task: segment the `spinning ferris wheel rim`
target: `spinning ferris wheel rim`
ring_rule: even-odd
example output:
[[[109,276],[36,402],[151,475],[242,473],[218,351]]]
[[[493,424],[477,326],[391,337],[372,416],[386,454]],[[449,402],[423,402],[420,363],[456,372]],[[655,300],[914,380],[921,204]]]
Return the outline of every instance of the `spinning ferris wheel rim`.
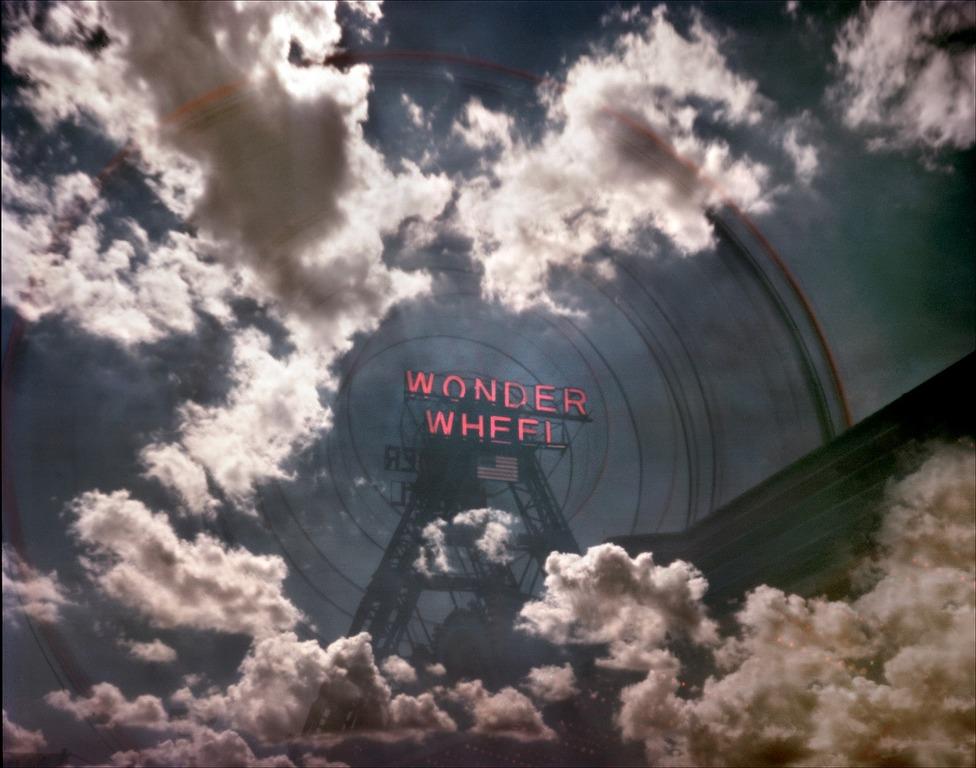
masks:
[[[835,357],[817,313],[798,280],[775,247],[746,213],[724,194],[723,203],[760,244],[768,259],[782,275],[800,304],[813,330],[830,376],[831,386],[840,410],[842,429],[851,426],[853,421],[844,385]],[[16,314],[5,350],[2,368],[3,503],[9,539],[16,552],[28,566],[31,562],[24,540],[10,460],[9,416],[14,397],[12,382],[14,363],[19,345],[29,326],[23,317]],[[557,88],[562,86],[553,79],[490,61],[462,55],[429,51],[349,51],[323,63],[336,65],[390,61],[413,63],[429,62],[460,65],[493,72],[538,85],[550,84]],[[36,626],[27,615],[26,620],[51,671],[65,687],[81,694],[91,683],[56,628],[49,625]],[[236,93],[246,87],[246,83],[238,81],[223,85],[185,103],[162,119],[162,123],[176,123],[212,102]],[[677,154],[665,140],[648,126],[623,113],[607,111],[620,122],[653,142],[683,164],[690,166],[706,183],[714,184],[691,162]],[[129,143],[116,153],[96,177],[96,185],[100,190],[135,148]],[[355,588],[362,589],[337,566],[328,564]],[[54,656],[62,674],[57,673],[47,651]],[[47,649],[41,643],[38,630],[45,640]],[[819,381],[815,368],[811,373]]]
[[[810,300],[800,282],[776,248],[756,224],[718,183],[706,174],[700,166],[678,153],[664,137],[644,122],[620,110],[605,106],[601,111],[636,133],[646,138],[676,162],[693,173],[697,179],[719,194],[722,203],[755,237],[771,262],[786,280],[791,290],[799,301],[816,337],[830,375],[831,382],[841,413],[842,429],[853,425],[853,418],[842,377],[824,328]],[[389,51],[347,50],[326,58],[323,64],[340,67],[363,63],[377,63],[391,61],[411,64],[426,63],[455,64],[502,74],[536,85],[548,85],[559,91],[563,88],[562,83],[550,77],[480,58],[446,52],[402,49]]]
[[[788,287],[799,303],[829,374],[833,398],[838,406],[843,429],[850,425],[852,420],[842,380],[825,332],[811,302],[797,279],[769,240],[752,220],[698,166],[680,155],[652,129],[629,116],[611,109],[602,110],[637,134],[651,141],[677,163],[693,172],[696,179],[719,193],[724,209],[742,223],[759,244],[768,261],[785,280]],[[792,329],[791,335],[806,373],[808,385],[813,394],[824,440],[831,439],[837,431],[821,376],[791,312],[756,260],[751,250],[726,226],[721,226],[721,232],[733,247],[754,265],[773,304],[777,306]],[[560,84],[547,77],[467,56],[427,51],[359,51],[343,53],[324,62],[335,66],[392,61],[407,63],[447,63],[496,72],[538,85],[544,83],[560,88]],[[689,502],[685,520],[686,527],[699,517],[698,483],[693,476],[698,474],[697,463],[691,456],[694,432],[685,421],[689,405],[679,406],[685,394],[667,374],[666,367],[631,316],[624,314],[628,322],[657,361],[658,370],[662,373],[673,409],[671,416],[680,420],[688,467]],[[710,404],[704,390],[694,357],[666,311],[658,304],[657,310],[671,328],[693,372],[708,426],[706,434],[711,453],[710,487],[705,504],[710,509],[714,506],[718,464]],[[627,392],[610,363],[604,358],[603,363],[621,395],[635,434],[635,447],[638,453],[637,490],[630,532],[638,531],[642,512],[643,459],[641,442]],[[591,492],[566,519],[573,520],[578,516],[599,484],[599,476],[591,486]],[[712,208],[706,212],[715,224],[722,224],[721,212]],[[600,358],[604,356],[580,328],[575,328]],[[653,301],[642,282],[625,269],[631,279]],[[444,271],[477,273],[473,270],[451,268]],[[589,367],[588,357],[577,349],[580,357]],[[659,530],[665,517],[659,516],[655,530]],[[668,500],[674,491],[672,474]],[[599,375],[592,378],[602,388]],[[427,266],[428,271],[435,272],[439,267]],[[383,73],[376,71],[373,76],[381,77]]]

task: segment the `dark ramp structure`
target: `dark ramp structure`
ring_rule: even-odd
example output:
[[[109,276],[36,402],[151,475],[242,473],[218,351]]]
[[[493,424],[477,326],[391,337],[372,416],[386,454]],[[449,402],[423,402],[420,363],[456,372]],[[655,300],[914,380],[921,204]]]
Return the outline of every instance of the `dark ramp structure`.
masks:
[[[880,504],[885,486],[932,439],[956,440],[974,437],[973,399],[976,353],[970,354],[949,368],[722,507],[684,532],[625,536],[608,539],[633,555],[650,550],[661,565],[679,559],[694,563],[709,580],[706,599],[719,614],[734,609],[747,590],[764,583],[801,595],[824,594],[833,598],[849,593],[848,573],[853,561],[866,552],[880,518]]]

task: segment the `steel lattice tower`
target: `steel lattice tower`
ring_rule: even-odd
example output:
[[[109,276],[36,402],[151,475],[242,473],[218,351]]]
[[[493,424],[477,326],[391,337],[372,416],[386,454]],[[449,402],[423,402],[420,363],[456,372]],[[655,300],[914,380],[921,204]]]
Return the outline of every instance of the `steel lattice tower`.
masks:
[[[492,403],[465,403],[440,395],[419,395],[404,391],[404,405],[418,437],[414,446],[386,446],[385,469],[408,478],[400,482],[401,496],[395,503],[403,513],[352,620],[349,635],[369,631],[378,660],[395,653],[435,661],[441,658],[437,630],[431,632],[417,608],[424,591],[449,593],[455,606],[459,606],[458,595],[467,596],[466,608],[456,608],[455,614],[464,613],[479,623],[488,648],[502,645],[520,607],[530,598],[549,554],[554,551],[580,553],[577,542],[552,491],[538,454],[546,450],[569,450],[572,425],[590,421],[586,415],[542,413],[529,408],[511,409]],[[475,544],[476,535],[450,530],[445,543],[458,569],[448,573],[422,574],[415,565],[424,545],[423,530],[437,520],[451,521],[459,512],[488,506],[489,491],[506,491],[524,531],[512,545],[515,562],[525,561],[518,574],[512,565],[488,561]],[[545,418],[557,426],[563,439],[557,446],[537,441],[500,443],[431,434],[423,430],[418,410],[433,404],[442,409],[464,410],[474,415],[504,414]],[[357,713],[353,711],[331,711],[321,695],[309,712],[304,732],[356,728]]]

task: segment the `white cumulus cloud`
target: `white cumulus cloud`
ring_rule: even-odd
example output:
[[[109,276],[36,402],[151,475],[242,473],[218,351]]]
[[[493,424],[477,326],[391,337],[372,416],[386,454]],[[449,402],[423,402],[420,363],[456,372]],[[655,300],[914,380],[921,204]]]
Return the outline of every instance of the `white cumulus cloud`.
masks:
[[[159,697],[145,694],[129,700],[118,687],[110,683],[102,682],[92,686],[90,694],[84,697],[76,697],[64,690],[53,691],[45,696],[45,700],[50,706],[69,713],[80,720],[87,720],[103,727],[137,727],[151,729],[166,729],[169,725],[169,715]]]
[[[585,256],[597,247],[629,248],[648,230],[661,231],[682,253],[695,253],[712,245],[712,229],[703,211],[726,195],[743,207],[761,211],[767,204],[767,168],[743,155],[736,155],[723,138],[703,138],[698,124],[704,121],[721,128],[756,123],[762,110],[755,82],[734,73],[723,55],[719,38],[696,15],[687,38],[678,32],[661,6],[648,15],[635,14],[632,31],[618,37],[611,46],[595,50],[572,63],[561,83],[546,82],[540,90],[547,110],[544,130],[537,141],[515,135],[509,116],[487,110],[479,101],[468,104],[454,129],[471,145],[498,153],[496,160],[459,187],[455,225],[473,240],[474,254],[484,266],[483,291],[515,310],[540,305],[563,311],[546,291],[551,267],[581,268]],[[700,171],[675,158],[661,144],[660,136]],[[654,138],[642,133],[644,125],[657,134]],[[712,178],[721,190],[702,180]]]
[[[416,682],[417,678],[416,671],[410,663],[401,657],[396,655],[391,655],[384,659],[381,665],[382,670],[387,679],[400,684],[407,684]]]
[[[353,732],[377,735],[382,738],[411,738],[433,731],[452,731],[457,728],[452,719],[438,707],[429,692],[419,696],[393,695],[374,659],[368,633],[338,639],[323,650],[315,641],[300,641],[290,632],[258,640],[240,665],[238,680],[224,691],[197,698],[189,689],[180,689],[173,700],[186,706],[192,718],[202,722],[218,721],[270,743],[300,736],[313,702],[321,696],[325,704],[321,713],[322,727],[320,737],[351,735],[342,728],[349,723]]]
[[[131,640],[123,640],[120,644],[128,650],[130,656],[138,660],[150,663],[172,663],[178,659],[177,651],[157,638],[149,642],[142,642]]]
[[[794,765],[967,765],[976,758],[976,736],[972,728],[976,707],[976,456],[971,444],[938,447],[917,470],[888,487],[885,518],[876,537],[877,551],[859,570],[861,589],[846,600],[805,598],[763,585],[751,592],[735,618],[736,632],[723,639],[715,654],[716,670],[694,695],[679,695],[681,666],[674,655],[649,672],[645,680],[622,690],[618,723],[625,738],[644,741],[649,760],[676,764],[725,765],[776,763]]]
[[[159,456],[162,451],[175,451],[176,457],[187,455],[206,470],[233,500],[243,506],[249,505],[256,483],[273,478],[288,478],[281,465],[293,452],[306,446],[331,424],[331,410],[321,402],[318,389],[323,374],[316,358],[297,351],[284,358],[277,358],[270,353],[270,339],[254,328],[238,333],[234,345],[234,363],[231,374],[232,387],[225,403],[209,407],[190,402],[181,408],[180,437],[181,449],[153,447],[148,456]],[[188,488],[188,475],[175,475],[171,477],[198,508],[208,508],[204,490],[195,478],[192,488]]]
[[[26,14],[13,15],[4,63],[32,81],[20,94],[46,129],[54,131],[67,122],[96,129],[127,149],[126,161],[138,167],[161,199],[197,236],[170,232],[162,243],[149,244],[136,223],[133,238],[104,243],[98,218],[105,208],[98,182],[77,172],[48,183],[12,166],[4,147],[4,299],[30,319],[58,312],[88,331],[130,346],[194,330],[199,312],[215,315],[235,336],[235,386],[223,407],[185,403],[179,440],[149,445],[143,456],[147,473],[173,489],[190,512],[212,515],[215,504],[207,492],[208,476],[236,504],[248,507],[255,482],[285,476],[280,464],[330,423],[314,392],[334,385],[330,366],[356,333],[374,328],[393,304],[428,291],[430,276],[386,267],[382,259],[384,235],[395,233],[404,221],[428,221],[439,215],[451,196],[451,181],[403,161],[395,172],[363,135],[371,87],[369,66],[357,65],[344,71],[323,62],[337,50],[342,34],[333,3],[209,3],[188,6],[165,3],[53,4],[42,25],[28,24]],[[279,361],[253,331],[239,331],[227,302],[242,295],[256,300],[286,327],[295,351]],[[361,3],[349,8],[367,28],[381,18],[377,4]],[[84,41],[99,28],[108,42],[98,53],[87,50]]]
[[[279,556],[254,554],[242,548],[231,548],[203,532],[192,540],[179,539],[165,514],[154,513],[124,490],[108,494],[88,491],[70,505],[74,518],[70,530],[87,551],[85,562],[96,584],[104,593],[149,619],[152,625],[165,628],[182,627],[246,634],[259,637],[289,629],[305,618],[282,592],[288,568]]]
[[[523,687],[536,699],[545,702],[561,701],[570,698],[579,694],[574,671],[571,664],[567,663],[561,666],[550,665],[532,668],[527,675]]]
[[[175,492],[189,512],[209,517],[215,517],[217,502],[209,492],[206,472],[203,467],[192,459],[185,449],[178,445],[153,443],[145,447],[141,452],[140,457],[145,467],[145,476],[153,478]]]
[[[196,328],[198,313],[204,312],[225,321],[231,316],[226,300],[239,278],[211,261],[212,246],[206,241],[173,231],[161,244],[150,248],[144,232],[135,221],[126,222],[131,237],[107,241],[100,217],[105,210],[94,178],[79,172],[58,176],[47,186],[23,177],[10,164],[11,147],[3,141],[3,300],[31,321],[53,313],[64,316],[89,333],[127,345],[154,342],[170,334],[191,332]]]
[[[662,650],[667,638],[683,636],[708,645],[717,639],[716,626],[708,616],[701,601],[708,584],[696,567],[679,560],[665,566],[656,565],[650,552],[632,558],[617,545],[605,544],[591,548],[583,555],[564,553],[550,553],[545,566],[547,574],[541,599],[527,603],[520,612],[519,629],[558,644],[606,645],[608,654],[597,662],[609,668],[648,670],[668,661],[669,652]]]
[[[426,524],[421,532],[421,541],[417,557],[414,563],[415,570],[426,576],[450,572],[451,566],[446,541],[446,533],[447,521],[440,519]]]
[[[834,88],[843,108],[845,122],[853,128],[862,129],[872,136],[871,147],[918,145],[929,150],[970,148],[976,141],[976,48],[967,37],[976,24],[976,6],[968,2],[899,2],[895,3],[862,3],[860,9],[839,31],[834,46],[834,52],[840,67],[841,78]]]
[[[24,614],[34,620],[47,623],[54,623],[59,620],[61,609],[71,603],[57,577],[56,573],[43,574],[25,562],[9,544],[3,544],[2,553],[2,576],[3,616],[4,620],[15,620],[17,616]]]
[[[817,151],[813,145],[804,141],[799,123],[794,122],[787,130],[782,139],[783,147],[793,164],[797,178],[803,182],[809,184],[817,173],[819,166],[819,161]]]
[[[295,763],[286,755],[280,754],[263,757],[258,757],[241,735],[231,730],[217,731],[204,727],[189,728],[187,734],[165,739],[145,749],[120,751],[111,756],[112,766],[143,768],[169,768],[173,766],[185,766],[189,768],[208,768],[212,766],[239,766],[243,768],[294,768]]]
[[[44,33],[25,23],[13,31],[4,60],[19,73],[29,75],[36,87],[23,95],[48,128],[64,120],[95,125],[120,143],[132,142],[133,154],[172,211],[190,220],[222,245],[216,255],[232,266],[246,265],[259,277],[261,290],[286,311],[306,318],[323,346],[343,347],[354,332],[375,323],[395,300],[423,289],[424,284],[383,266],[381,233],[394,231],[404,218],[437,216],[449,198],[450,182],[442,176],[426,176],[409,164],[396,174],[362,136],[371,85],[369,68],[361,64],[344,71],[321,63],[338,49],[341,33],[334,4],[312,2],[227,4],[215,1],[188,8],[168,3],[59,5]],[[109,42],[96,56],[84,50],[78,32],[92,32],[99,25]],[[303,61],[290,60],[293,42],[300,47]]]
[[[3,753],[26,753],[39,752],[47,747],[47,742],[41,730],[30,730],[12,721],[8,717],[7,712],[4,708],[2,712],[3,728]]]
[[[512,514],[493,508],[479,508],[460,512],[452,518],[433,520],[422,528],[418,553],[414,563],[415,570],[426,576],[451,572],[454,567],[451,562],[450,545],[473,546],[474,550],[489,563],[496,565],[505,565],[513,559],[511,550],[516,519]]]
[[[541,714],[526,696],[513,688],[506,687],[495,693],[488,692],[480,680],[459,682],[449,693],[449,697],[463,705],[474,721],[470,731],[477,734],[505,737],[523,741],[554,740],[557,734],[544,722]]]
[[[505,113],[492,111],[486,108],[479,99],[475,98],[466,104],[461,117],[453,124],[452,131],[461,138],[464,143],[473,148],[481,150],[492,147],[511,149],[514,120]]]
[[[517,520],[513,515],[494,508],[481,508],[464,511],[458,514],[452,519],[452,525],[473,529],[478,532],[474,547],[491,563],[504,564],[512,560],[511,546],[513,542],[513,528]]]

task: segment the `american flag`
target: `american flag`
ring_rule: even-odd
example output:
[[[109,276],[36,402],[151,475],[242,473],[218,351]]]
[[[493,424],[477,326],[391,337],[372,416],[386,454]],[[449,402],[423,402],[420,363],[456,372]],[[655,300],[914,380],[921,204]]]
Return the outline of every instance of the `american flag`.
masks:
[[[506,482],[518,482],[518,458],[510,456],[493,456],[479,461],[477,468],[477,475],[478,479],[505,481]]]

